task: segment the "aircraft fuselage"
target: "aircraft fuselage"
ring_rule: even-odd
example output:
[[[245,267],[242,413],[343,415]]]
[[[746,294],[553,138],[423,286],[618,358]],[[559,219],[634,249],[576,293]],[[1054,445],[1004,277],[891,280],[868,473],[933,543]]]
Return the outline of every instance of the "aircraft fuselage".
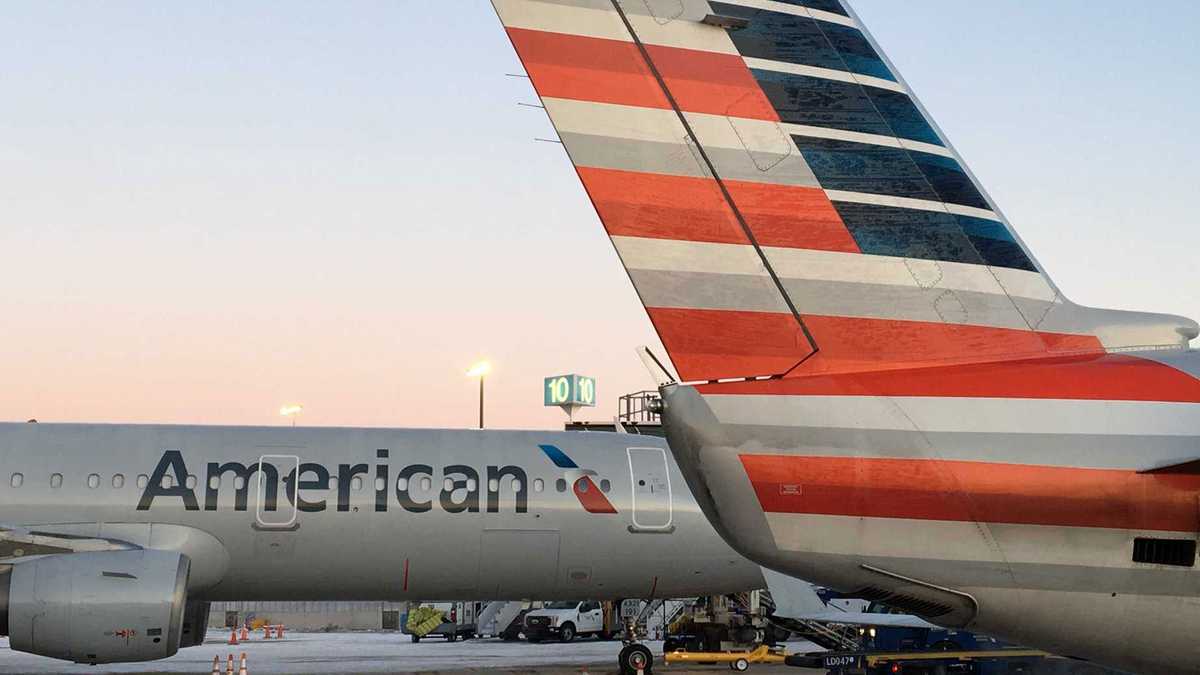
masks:
[[[760,569],[735,553],[717,536],[696,505],[661,438],[605,433],[102,425],[0,424],[0,453],[5,459],[0,485],[0,523],[53,534],[102,539],[185,552],[192,560],[191,597],[209,600],[368,599],[481,599],[658,597],[727,592],[762,587]],[[24,550],[23,556],[55,551]]]
[[[1189,467],[1200,441],[1200,359],[1196,352],[1162,351],[750,382],[666,387],[664,420],[672,447],[698,500],[726,539],[747,557],[782,572],[905,610],[947,627],[968,628],[1012,641],[1147,674],[1196,672],[1200,649],[1193,636],[1200,623],[1200,585],[1195,546],[1200,526],[1200,477]],[[1148,469],[1174,465],[1184,468],[1157,472]]]

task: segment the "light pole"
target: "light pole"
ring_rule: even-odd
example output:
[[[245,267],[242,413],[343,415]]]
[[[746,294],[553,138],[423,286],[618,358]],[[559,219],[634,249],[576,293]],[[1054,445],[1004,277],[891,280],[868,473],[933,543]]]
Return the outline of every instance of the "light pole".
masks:
[[[296,417],[303,411],[303,406],[298,404],[290,404],[282,406],[279,410],[279,414],[286,418],[290,418],[292,427],[295,427],[296,423]]]
[[[466,374],[470,377],[478,377],[479,381],[479,428],[484,429],[484,385],[486,376],[491,370],[491,365],[486,361],[481,361],[472,366]]]

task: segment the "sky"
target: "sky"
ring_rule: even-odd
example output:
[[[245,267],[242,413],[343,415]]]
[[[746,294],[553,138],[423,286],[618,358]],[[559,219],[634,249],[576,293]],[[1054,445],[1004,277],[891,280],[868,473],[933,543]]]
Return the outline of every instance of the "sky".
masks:
[[[560,145],[534,140],[555,135],[531,91],[494,13],[485,0],[204,3],[53,1],[6,4],[0,28],[0,420],[81,421],[275,425],[281,404],[302,403],[301,425],[467,427],[477,423],[477,385],[464,371],[482,357],[495,365],[487,383],[487,425],[508,428],[554,428],[566,420],[561,410],[542,408],[542,377],[575,372],[596,377],[600,405],[581,417],[611,420],[618,395],[654,385],[633,351],[642,343],[665,355]],[[1200,316],[1200,285],[1192,277],[1200,230],[1191,201],[1200,182],[1195,118],[1200,90],[1200,2],[1161,0],[1149,11],[1115,0],[1002,1],[856,0],[853,7],[1059,287],[1076,303]]]

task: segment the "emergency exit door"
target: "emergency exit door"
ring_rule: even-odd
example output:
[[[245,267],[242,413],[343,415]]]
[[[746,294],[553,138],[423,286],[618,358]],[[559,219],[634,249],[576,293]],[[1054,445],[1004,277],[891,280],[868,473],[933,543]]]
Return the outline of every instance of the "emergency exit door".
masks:
[[[666,451],[660,448],[627,448],[631,476],[632,494],[632,524],[629,530],[644,532],[669,532],[673,530],[673,512],[672,495]]]

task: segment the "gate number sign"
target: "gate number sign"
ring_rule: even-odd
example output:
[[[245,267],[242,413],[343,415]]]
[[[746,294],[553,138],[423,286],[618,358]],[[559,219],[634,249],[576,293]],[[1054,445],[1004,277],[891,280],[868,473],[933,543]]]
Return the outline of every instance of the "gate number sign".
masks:
[[[595,378],[572,374],[544,378],[544,406],[595,406]]]

